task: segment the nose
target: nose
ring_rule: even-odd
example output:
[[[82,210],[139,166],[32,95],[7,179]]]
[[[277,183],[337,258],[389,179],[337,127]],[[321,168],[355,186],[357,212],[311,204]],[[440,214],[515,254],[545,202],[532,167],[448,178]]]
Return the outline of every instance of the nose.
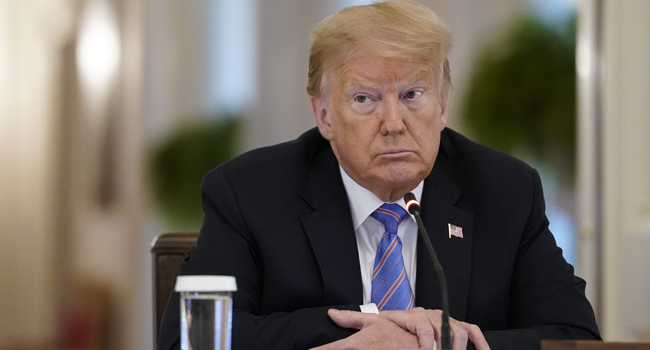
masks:
[[[386,98],[383,103],[382,120],[381,131],[382,135],[393,135],[400,134],[404,132],[406,128],[403,118],[402,113],[400,113],[400,102],[399,98]]]

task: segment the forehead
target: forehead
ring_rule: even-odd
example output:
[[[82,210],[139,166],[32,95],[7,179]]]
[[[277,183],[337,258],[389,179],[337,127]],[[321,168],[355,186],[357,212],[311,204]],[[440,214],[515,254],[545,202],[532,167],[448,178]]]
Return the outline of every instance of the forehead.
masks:
[[[360,87],[373,87],[401,85],[417,82],[434,83],[434,69],[432,63],[397,57],[388,57],[374,51],[368,50],[364,50],[355,52],[347,56],[335,70],[334,74],[338,85],[344,88],[359,86]]]

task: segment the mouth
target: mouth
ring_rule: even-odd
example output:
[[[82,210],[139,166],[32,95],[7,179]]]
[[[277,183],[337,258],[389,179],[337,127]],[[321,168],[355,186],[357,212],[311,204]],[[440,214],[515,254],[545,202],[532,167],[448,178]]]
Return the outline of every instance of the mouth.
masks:
[[[390,150],[379,154],[378,156],[381,157],[397,158],[406,156],[415,152],[403,149],[397,149],[395,150]]]

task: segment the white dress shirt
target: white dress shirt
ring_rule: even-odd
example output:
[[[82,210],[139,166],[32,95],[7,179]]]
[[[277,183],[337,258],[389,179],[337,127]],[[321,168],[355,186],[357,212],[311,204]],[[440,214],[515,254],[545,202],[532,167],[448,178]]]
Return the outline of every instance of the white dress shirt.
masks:
[[[376,306],[371,304],[372,282],[372,276],[377,248],[385,230],[384,225],[369,215],[385,203],[374,194],[357,183],[345,173],[343,169],[339,166],[344,185],[349,201],[358,249],[363,289],[363,300],[366,305],[362,305],[362,312],[376,312]],[[402,242],[402,254],[407,275],[414,298],[415,296],[416,260],[417,233],[418,228],[414,218],[409,214],[405,220],[400,223],[397,233]],[[423,188],[423,181],[411,192],[420,200]],[[406,208],[403,198],[394,203]]]

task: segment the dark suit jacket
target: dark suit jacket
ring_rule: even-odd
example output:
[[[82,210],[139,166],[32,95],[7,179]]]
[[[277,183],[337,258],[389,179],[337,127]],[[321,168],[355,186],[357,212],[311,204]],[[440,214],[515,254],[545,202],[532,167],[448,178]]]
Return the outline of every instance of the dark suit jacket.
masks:
[[[363,301],[358,253],[348,201],[335,157],[328,142],[313,128],[294,141],[249,152],[220,166],[206,175],[201,185],[206,216],[197,242],[182,267],[182,274],[236,275],[238,290],[234,295],[233,349],[306,349],[348,336],[355,331],[336,326],[326,314],[328,308],[358,310]],[[421,203],[423,220],[447,276],[449,288],[451,317],[478,325],[483,331],[492,349],[538,349],[541,338],[600,338],[592,309],[584,294],[584,281],[574,276],[572,267],[566,263],[548,228],[541,185],[537,172],[516,159],[471,141],[446,128],[442,133],[440,150],[431,174],[426,178]],[[437,280],[424,245],[418,242],[416,289],[416,305],[429,309],[441,309]],[[178,348],[179,329],[178,294],[173,294],[165,313],[158,349]],[[463,227],[463,239],[448,236],[448,223]]]

